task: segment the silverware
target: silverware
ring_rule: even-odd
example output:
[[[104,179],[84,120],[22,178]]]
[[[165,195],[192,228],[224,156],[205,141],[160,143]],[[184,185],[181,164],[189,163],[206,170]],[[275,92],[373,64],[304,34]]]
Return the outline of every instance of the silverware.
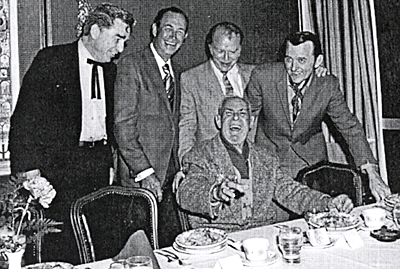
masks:
[[[163,256],[167,258],[168,260],[168,262],[178,261],[178,264],[181,265],[188,265],[191,263],[187,261],[186,260],[185,258],[181,258],[176,254],[168,250],[162,249],[155,249],[154,252]]]

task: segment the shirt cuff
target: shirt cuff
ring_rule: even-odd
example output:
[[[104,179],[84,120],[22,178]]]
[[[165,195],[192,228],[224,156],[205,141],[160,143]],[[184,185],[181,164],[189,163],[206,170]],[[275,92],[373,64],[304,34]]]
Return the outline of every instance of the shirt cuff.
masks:
[[[135,178],[135,182],[139,182],[141,181],[152,174],[156,172],[155,171],[153,168],[149,168],[144,170],[138,174],[137,175]]]

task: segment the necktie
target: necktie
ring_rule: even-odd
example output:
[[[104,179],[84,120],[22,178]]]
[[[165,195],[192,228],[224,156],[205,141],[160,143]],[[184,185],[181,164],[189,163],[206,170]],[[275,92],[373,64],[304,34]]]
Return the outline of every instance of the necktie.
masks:
[[[99,62],[95,61],[91,59],[87,59],[87,63],[93,65],[92,68],[91,88],[91,98],[94,99],[101,99],[100,88],[100,84],[98,70],[98,66],[103,66],[103,64]]]
[[[294,123],[300,111],[300,107],[303,97],[303,93],[302,95],[301,90],[298,86],[300,85],[294,84],[289,85],[293,88],[295,94],[296,95],[292,98],[291,103],[293,107],[293,121]]]
[[[174,88],[174,81],[172,76],[171,75],[170,69],[168,64],[165,64],[162,68],[166,76],[165,76],[163,80],[167,95],[169,101],[172,109],[173,102]]]
[[[228,96],[232,96],[234,95],[233,88],[227,76],[227,72],[222,72],[223,76],[223,81],[225,88],[225,95]]]

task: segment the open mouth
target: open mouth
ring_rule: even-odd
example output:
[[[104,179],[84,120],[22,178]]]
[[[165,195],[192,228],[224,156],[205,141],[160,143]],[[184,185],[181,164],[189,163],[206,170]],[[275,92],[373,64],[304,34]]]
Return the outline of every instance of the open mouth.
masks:
[[[240,132],[242,129],[242,127],[237,125],[233,125],[229,127],[230,131],[235,132]]]

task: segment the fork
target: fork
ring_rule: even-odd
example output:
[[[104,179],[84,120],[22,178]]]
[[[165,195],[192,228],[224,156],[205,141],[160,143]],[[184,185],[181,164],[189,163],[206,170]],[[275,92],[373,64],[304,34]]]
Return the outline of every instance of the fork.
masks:
[[[187,261],[186,260],[185,258],[181,258],[176,254],[170,251],[163,249],[156,249],[158,250],[154,250],[154,252],[163,256],[167,257],[168,261],[169,262],[178,261],[178,264],[181,265],[188,265],[191,263]]]

